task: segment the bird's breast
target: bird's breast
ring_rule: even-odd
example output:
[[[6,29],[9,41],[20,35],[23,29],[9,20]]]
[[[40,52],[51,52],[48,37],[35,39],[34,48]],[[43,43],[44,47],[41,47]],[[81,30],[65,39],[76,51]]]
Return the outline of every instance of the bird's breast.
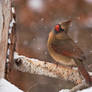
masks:
[[[73,59],[62,55],[57,53],[56,52],[52,47],[51,43],[49,46],[48,44],[48,49],[49,53],[54,60],[60,64],[62,64],[66,66],[66,65],[69,66],[76,66],[76,65]]]
[[[56,37],[57,36],[52,33],[54,32],[50,32],[47,45],[48,47],[48,49],[49,53],[54,60],[59,63],[64,65],[75,66],[75,63],[73,59],[62,55],[62,54],[56,52],[58,51],[54,50],[58,48],[55,48],[57,46],[54,46],[54,49],[52,46],[53,46],[53,43],[57,43],[55,41]],[[62,39],[60,39],[62,35],[58,35],[57,38],[61,40]],[[62,45],[61,44],[61,46],[62,46]]]

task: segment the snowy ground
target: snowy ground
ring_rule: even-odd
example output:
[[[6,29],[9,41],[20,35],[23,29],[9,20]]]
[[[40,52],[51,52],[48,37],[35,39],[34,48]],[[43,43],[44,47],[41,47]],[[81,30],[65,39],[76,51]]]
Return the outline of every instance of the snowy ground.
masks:
[[[76,91],[79,92],[92,92],[92,87],[85,89],[81,91]],[[69,92],[69,89],[61,89],[63,90],[59,91],[60,92]]]
[[[6,80],[4,79],[0,79],[0,92],[24,92],[18,88],[17,87]]]

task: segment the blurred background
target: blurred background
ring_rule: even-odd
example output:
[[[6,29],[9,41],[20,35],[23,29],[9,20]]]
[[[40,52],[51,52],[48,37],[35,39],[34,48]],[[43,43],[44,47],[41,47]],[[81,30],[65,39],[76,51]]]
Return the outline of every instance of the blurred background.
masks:
[[[50,56],[47,49],[47,43],[48,35],[51,29],[58,23],[69,19],[72,18],[72,24],[69,29],[69,35],[77,44],[84,52],[87,58],[87,60],[85,63],[86,66],[90,66],[88,68],[88,70],[92,71],[92,0],[13,0],[13,3],[16,9],[17,23],[17,44],[16,49],[18,53],[26,56],[29,57],[54,63],[54,61]],[[20,72],[15,70],[11,71],[13,72],[10,72],[8,79],[10,81],[21,89],[25,91],[26,92],[58,92],[60,89],[65,88],[71,88],[75,85],[69,81],[66,81],[52,78],[41,76],[25,73]]]

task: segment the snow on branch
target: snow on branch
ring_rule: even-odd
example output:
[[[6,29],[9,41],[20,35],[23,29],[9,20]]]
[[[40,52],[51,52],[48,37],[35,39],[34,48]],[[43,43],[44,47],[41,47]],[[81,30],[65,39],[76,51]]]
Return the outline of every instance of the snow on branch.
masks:
[[[16,52],[14,55],[15,64],[15,68],[20,71],[24,72],[28,72],[29,73],[43,75],[51,77],[59,78],[60,79],[69,80],[75,83],[75,84],[79,84],[82,83],[83,78],[82,77],[79,73],[78,70],[72,69],[72,68],[59,65],[58,65],[51,63],[43,61],[42,61],[35,59],[30,58],[23,56],[20,55],[20,57]]]

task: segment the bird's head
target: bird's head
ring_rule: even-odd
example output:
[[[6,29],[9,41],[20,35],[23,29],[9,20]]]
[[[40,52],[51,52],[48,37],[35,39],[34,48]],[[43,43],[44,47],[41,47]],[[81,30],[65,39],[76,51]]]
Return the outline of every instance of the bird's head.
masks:
[[[50,40],[53,39],[51,40],[58,39],[67,39],[67,36],[69,35],[67,35],[70,23],[71,23],[71,20],[69,20],[64,22],[63,22],[55,25],[54,29],[49,33],[49,38]]]
[[[69,28],[69,26],[71,22],[71,20],[67,20],[69,21],[62,22],[64,23],[56,24],[54,28],[54,33],[56,34],[61,33],[65,32],[63,33],[67,33]]]

